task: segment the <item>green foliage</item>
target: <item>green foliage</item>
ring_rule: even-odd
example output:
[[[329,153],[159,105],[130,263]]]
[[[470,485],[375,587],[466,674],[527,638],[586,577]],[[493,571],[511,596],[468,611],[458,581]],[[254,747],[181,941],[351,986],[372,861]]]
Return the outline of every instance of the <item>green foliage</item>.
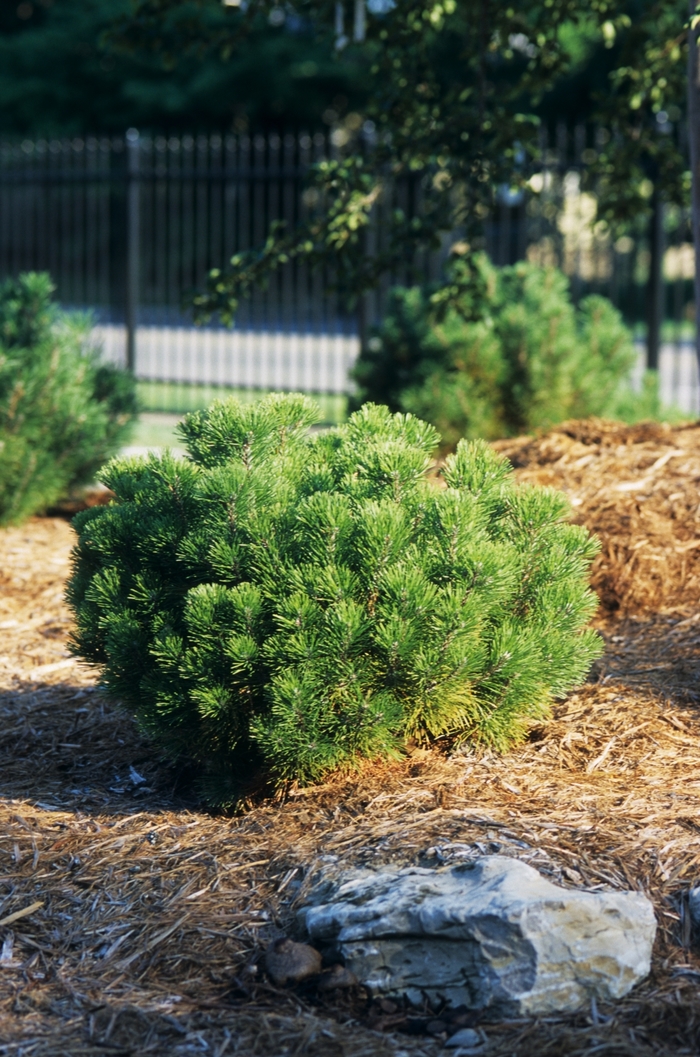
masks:
[[[688,184],[685,158],[668,120],[677,121],[683,111],[688,9],[684,0],[525,0],[518,4],[485,4],[483,0],[445,0],[427,5],[421,0],[366,5],[366,32],[355,33],[349,23],[351,5],[321,0],[299,0],[294,10],[315,31],[318,44],[332,49],[337,15],[345,11],[345,30],[334,40],[337,69],[351,70],[365,91],[351,100],[338,97],[331,106],[339,125],[334,162],[316,167],[311,176],[317,208],[295,225],[276,224],[260,244],[213,269],[206,288],[195,300],[195,311],[202,320],[215,313],[228,322],[244,298],[290,258],[302,258],[314,266],[330,265],[350,298],[376,286],[378,280],[423,259],[415,251],[439,249],[445,234],[461,229],[467,257],[482,245],[484,220],[493,210],[497,187],[526,190],[528,155],[537,155],[542,119],[551,125],[565,117],[604,125],[595,147],[583,152],[603,217],[611,226],[638,224],[649,215],[649,191],[654,184],[667,202],[686,203]],[[190,0],[134,0],[134,14],[123,22],[121,37],[135,51],[159,50],[168,57],[209,49],[233,55],[248,42],[255,20],[281,11],[278,0],[264,0],[208,18],[220,0],[202,0],[196,17]],[[395,182],[404,179],[416,190],[420,208],[412,214],[396,205]],[[375,202],[383,205],[382,244],[366,236]],[[450,276],[444,294],[454,302],[458,296]]]
[[[251,774],[263,772],[275,783],[315,781],[332,768],[399,753],[407,738],[423,741],[472,739],[504,749],[547,713],[551,702],[583,679],[601,644],[587,623],[597,603],[585,580],[598,544],[584,529],[567,523],[567,499],[553,490],[517,487],[509,464],[482,442],[462,442],[443,468],[444,488],[427,476],[438,433],[421,420],[369,403],[335,430],[309,433],[318,411],[305,396],[272,394],[255,405],[226,401],[187,416],[180,431],[190,457],[116,458],[102,473],[117,502],[79,514],[74,522],[79,538],[67,595],[76,617],[75,651],[102,668],[104,684],[171,755],[196,760],[208,798],[223,804],[239,799]]]
[[[409,411],[435,424],[446,448],[453,448],[461,436],[494,438],[544,429],[568,418],[595,415],[610,417],[644,417],[649,409],[649,392],[638,397],[630,390],[629,375],[636,358],[631,336],[614,306],[598,295],[585,299],[577,311],[571,302],[566,277],[555,269],[543,269],[524,263],[496,270],[484,258],[478,262],[485,291],[481,320],[465,320],[459,299],[441,320],[435,313],[435,297],[418,287],[393,290],[385,322],[363,352],[354,371],[358,385],[357,406],[366,400],[386,402],[393,410]]]
[[[399,4],[367,5],[366,37],[339,50],[342,63],[354,61],[363,72],[369,90],[361,114],[375,131],[367,137],[365,121],[344,127],[338,158],[315,167],[311,179],[317,205],[313,215],[294,226],[278,224],[270,229],[266,243],[234,256],[226,266],[212,270],[206,290],[195,300],[195,310],[202,320],[215,313],[229,322],[240,303],[268,275],[291,258],[305,258],[312,266],[331,265],[341,288],[352,296],[376,286],[378,279],[413,260],[416,249],[440,249],[442,233],[462,229],[471,246],[480,237],[498,185],[524,186],[523,153],[536,148],[538,131],[536,100],[570,64],[569,53],[559,38],[562,25],[577,24],[581,13],[570,0],[535,0],[524,5],[484,5],[482,0],[452,0],[427,6],[420,0],[408,0]],[[132,40],[143,46],[158,39],[165,25],[175,25],[188,6],[181,0],[137,0],[137,16],[132,21]],[[328,40],[336,15],[336,5],[323,0],[308,0],[298,8]],[[421,207],[414,215],[394,206],[393,184],[406,177],[419,189]],[[272,10],[277,0],[265,0],[229,22],[229,45],[242,39],[253,10]],[[370,249],[366,236],[373,207],[384,204],[382,246]],[[180,38],[193,44],[185,30]]]
[[[559,122],[601,125],[595,148],[589,150],[582,174],[584,188],[593,192],[598,200],[598,215],[614,230],[643,232],[648,224],[652,187],[660,191],[663,201],[687,205],[689,185],[687,149],[681,130],[686,109],[688,67],[687,26],[690,7],[688,0],[593,0],[579,4],[579,18],[560,26],[560,45],[570,58],[566,68],[536,107],[539,117],[552,128]]]
[[[60,313],[51,302],[53,287],[48,275],[28,273],[0,285],[0,524],[15,523],[53,503],[73,486],[90,481],[100,466],[117,450],[125,438],[136,411],[135,384],[131,376],[111,366],[100,364],[88,344],[89,320]]]
[[[133,9],[130,0],[84,0],[19,4],[12,1],[8,7],[0,3],[0,131],[25,136],[123,133],[131,125],[146,131],[180,130],[185,132],[303,128],[312,130],[323,126],[323,114],[339,98],[352,110],[364,97],[364,87],[353,63],[337,64],[331,47],[317,39],[310,26],[291,13],[282,25],[270,25],[262,13],[250,21],[248,35],[235,47],[227,47],[221,36],[238,14],[217,0],[183,4],[181,18],[173,22],[165,17],[158,36],[160,54],[155,56],[147,46],[137,53],[106,39],[106,32]],[[193,49],[182,45],[182,32],[198,38]]]
[[[338,123],[337,159],[313,172],[317,208],[309,220],[268,231],[268,240],[216,268],[195,306],[202,319],[215,312],[230,320],[243,298],[292,256],[318,266],[330,263],[346,289],[357,294],[413,259],[414,250],[439,247],[441,234],[461,226],[474,251],[499,184],[521,189],[528,174],[522,155],[536,150],[540,122],[573,119],[606,127],[585,165],[603,217],[613,226],[645,223],[653,184],[670,203],[686,203],[689,173],[681,143],[662,115],[677,123],[685,107],[687,0],[523,0],[518,4],[485,4],[484,0],[449,0],[427,5],[421,0],[367,5],[365,40],[354,40],[351,3],[344,4],[345,26],[340,41],[335,33],[338,5],[330,0],[298,0],[293,9],[274,0],[230,6],[218,0],[83,0],[79,3],[41,1],[0,6],[0,128],[22,135],[123,131],[130,124],[146,129],[317,128],[323,123]],[[406,176],[420,184],[421,209],[415,218],[393,207],[392,183]],[[369,253],[365,233],[376,201],[384,203],[389,232],[378,253]],[[443,290],[447,299],[459,296],[451,282]]]
[[[694,5],[685,0],[616,0],[607,10],[602,27],[605,52],[612,56],[607,84],[598,86],[595,114],[608,131],[584,182],[599,198],[598,214],[615,230],[628,230],[649,216],[652,190],[658,191],[664,201],[687,206],[690,187],[687,147],[679,125],[687,109],[688,79],[688,21]],[[600,0],[601,9],[607,0]]]

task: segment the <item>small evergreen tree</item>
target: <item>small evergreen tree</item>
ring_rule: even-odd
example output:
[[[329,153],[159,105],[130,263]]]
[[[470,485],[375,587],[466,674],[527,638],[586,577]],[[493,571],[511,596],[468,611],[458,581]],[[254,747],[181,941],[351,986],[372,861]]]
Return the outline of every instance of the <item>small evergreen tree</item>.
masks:
[[[463,312],[451,307],[441,319],[439,295],[418,287],[393,290],[385,322],[363,352],[353,372],[358,385],[356,407],[368,400],[386,403],[394,410],[409,411],[437,426],[446,448],[453,448],[461,436],[494,438],[545,429],[566,419],[594,415],[632,419],[646,417],[650,406],[649,389],[638,396],[631,390],[629,376],[636,357],[632,337],[615,308],[604,297],[588,296],[577,310],[570,300],[567,277],[555,269],[542,269],[524,262],[497,270],[483,257],[477,263],[484,291],[483,318],[473,321],[471,301]]]
[[[99,362],[88,342],[90,319],[61,314],[52,302],[53,287],[48,275],[29,273],[0,285],[0,524],[14,523],[50,505],[74,486],[91,481],[99,467],[114,453],[125,439],[136,413],[135,383],[130,374]]]
[[[421,741],[474,739],[502,749],[521,737],[531,721],[546,716],[551,701],[582,680],[601,647],[597,635],[585,626],[597,604],[585,578],[598,544],[583,528],[566,523],[567,501],[561,492],[516,485],[510,465],[483,442],[462,442],[443,467],[443,488],[427,476],[439,435],[419,419],[368,404],[337,429],[309,434],[319,410],[303,395],[273,395],[252,406],[228,400],[187,416],[180,429],[190,457],[117,458],[102,472],[117,501],[79,514],[74,522],[79,537],[67,596],[76,616],[75,651],[102,669],[105,686],[172,755],[196,760],[210,799],[220,803],[235,801],[247,776],[261,769],[276,782],[316,780],[330,769],[369,757],[396,755],[407,737]]]

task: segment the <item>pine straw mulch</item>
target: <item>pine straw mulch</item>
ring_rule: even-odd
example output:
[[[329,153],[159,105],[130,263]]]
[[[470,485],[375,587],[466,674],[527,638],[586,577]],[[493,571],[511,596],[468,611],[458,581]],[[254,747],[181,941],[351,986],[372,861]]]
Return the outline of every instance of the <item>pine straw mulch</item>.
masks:
[[[0,534],[0,1049],[2,1057],[90,1057],[101,1055],[294,1055],[360,1057],[435,1055],[442,1049],[441,1023],[413,1018],[390,1004],[369,1006],[362,995],[276,989],[265,976],[260,958],[268,941],[293,928],[294,910],[311,876],[325,861],[340,867],[403,861],[431,865],[495,850],[525,859],[565,887],[639,888],[652,897],[660,923],[651,976],[623,1000],[576,1015],[481,1026],[489,1057],[692,1054],[700,1053],[700,960],[692,946],[686,889],[700,878],[700,687],[700,581],[697,482],[700,478],[700,428],[620,427],[588,422],[567,425],[539,440],[502,443],[524,479],[553,484],[570,492],[578,518],[598,531],[604,544],[593,579],[605,602],[598,623],[609,647],[587,685],[556,707],[555,717],[505,758],[471,751],[451,758],[416,750],[400,764],[366,766],[364,772],[258,805],[238,818],[216,817],[188,800],[181,777],[161,761],[128,719],[101,698],[94,673],[83,669],[64,652],[69,619],[61,597],[71,543],[71,527],[60,519],[38,519]]]
[[[603,543],[602,552],[594,568],[592,582],[607,612],[649,612],[665,607],[696,607],[700,601],[700,534],[696,534],[700,516],[700,422],[677,428],[650,422],[626,428],[597,418],[563,424],[540,439],[522,438],[498,442],[493,446],[509,457],[523,481],[561,488],[568,493],[578,522],[595,532]]]

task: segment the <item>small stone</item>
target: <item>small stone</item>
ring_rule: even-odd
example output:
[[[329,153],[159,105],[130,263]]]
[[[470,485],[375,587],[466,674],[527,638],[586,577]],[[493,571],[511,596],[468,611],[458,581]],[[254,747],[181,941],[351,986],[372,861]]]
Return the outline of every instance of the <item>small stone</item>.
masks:
[[[447,1025],[445,1021],[439,1019],[435,1019],[428,1022],[426,1026],[426,1030],[429,1035],[438,1036],[447,1031]]]
[[[483,1041],[478,1032],[473,1029],[465,1028],[460,1030],[445,1041],[445,1047],[452,1048],[457,1048],[474,1049],[481,1046]]]
[[[356,976],[342,965],[336,964],[321,974],[318,984],[319,991],[327,991],[343,989],[349,989],[358,986],[359,981]]]
[[[691,920],[693,925],[696,930],[700,930],[700,886],[695,886],[689,890],[688,903]]]
[[[321,973],[322,958],[320,953],[314,948],[309,945],[295,942],[288,938],[282,937],[273,942],[267,950],[265,958],[265,967],[272,981],[278,986],[295,985]]]

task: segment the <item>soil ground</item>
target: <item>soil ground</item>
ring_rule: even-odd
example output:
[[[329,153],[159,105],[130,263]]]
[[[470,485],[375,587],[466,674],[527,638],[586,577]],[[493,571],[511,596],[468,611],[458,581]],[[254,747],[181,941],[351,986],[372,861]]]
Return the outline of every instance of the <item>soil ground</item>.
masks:
[[[472,750],[448,757],[437,751],[415,751],[398,764],[366,766],[362,772],[257,804],[240,817],[210,815],[187,796],[182,779],[137,732],[131,720],[102,698],[95,673],[71,659],[65,647],[71,621],[61,598],[73,536],[67,520],[44,518],[0,533],[0,1056],[7,1057],[95,1057],[99,1055],[309,1055],[313,1057],[434,1057],[454,1026],[437,1016],[369,1003],[363,994],[276,989],[265,976],[260,958],[268,942],[293,928],[295,905],[320,864],[437,863],[495,851],[524,859],[565,887],[640,889],[653,899],[659,925],[651,975],[624,1000],[569,1016],[480,1025],[487,1055],[671,1055],[700,1053],[700,968],[687,907],[688,887],[700,881],[700,495],[700,428],[620,427],[590,422],[569,424],[538,440],[502,442],[521,478],[566,489],[576,518],[597,531],[603,546],[592,576],[602,602],[596,623],[608,646],[586,685],[556,706],[552,720],[532,730],[526,743],[504,757]]]

